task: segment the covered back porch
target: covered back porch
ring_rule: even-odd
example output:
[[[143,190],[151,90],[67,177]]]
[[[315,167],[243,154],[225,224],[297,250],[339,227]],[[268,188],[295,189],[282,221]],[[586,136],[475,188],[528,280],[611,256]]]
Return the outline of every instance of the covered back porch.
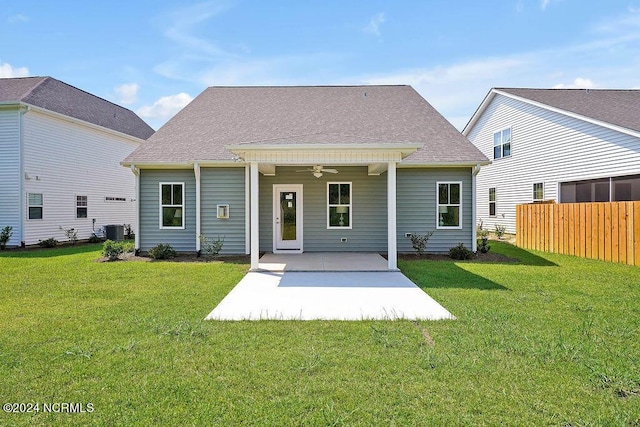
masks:
[[[261,270],[259,251],[293,255],[309,251],[328,252],[387,252],[386,270],[397,271],[396,171],[397,163],[418,148],[417,144],[378,143],[374,144],[316,144],[235,146],[227,148],[248,164],[247,195],[248,251],[251,255],[251,270]],[[374,236],[378,241],[373,244],[367,243],[367,236]],[[317,255],[313,264],[317,267],[322,255]],[[381,256],[375,268],[379,268]],[[350,268],[359,268],[351,263]]]

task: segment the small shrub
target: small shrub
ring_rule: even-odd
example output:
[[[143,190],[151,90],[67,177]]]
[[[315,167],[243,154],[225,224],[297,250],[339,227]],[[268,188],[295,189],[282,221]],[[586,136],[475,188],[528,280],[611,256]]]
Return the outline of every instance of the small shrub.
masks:
[[[77,244],[78,239],[77,232],[78,231],[73,228],[67,229],[62,228],[65,235],[71,243],[73,245]]]
[[[125,238],[130,240],[133,239],[134,239],[135,235],[133,232],[133,230],[131,224],[124,224],[124,230]]]
[[[54,237],[44,240],[39,240],[39,241],[38,245],[44,248],[52,248],[57,246],[58,242]]]
[[[498,239],[502,239],[506,231],[506,227],[498,224],[496,224],[495,227],[495,233]]]
[[[461,260],[466,260],[471,259],[476,255],[472,251],[465,247],[463,243],[459,243],[456,247],[451,248],[449,251],[449,255],[452,259]]]
[[[491,247],[487,244],[488,242],[488,237],[489,233],[488,230],[479,229],[478,234],[479,238],[480,236],[481,243],[478,249],[480,252],[485,253],[489,252],[490,248]]]
[[[430,237],[435,233],[431,231],[421,235],[414,233],[411,234],[410,237],[413,248],[420,257],[425,253],[426,246]]]
[[[0,250],[4,250],[6,247],[6,245],[9,240],[13,234],[12,229],[14,228],[11,226],[5,226],[0,232]]]
[[[114,261],[118,259],[123,259],[129,256],[134,252],[135,248],[134,243],[130,242],[115,242],[111,240],[104,241],[102,254],[109,261]]]
[[[213,256],[211,257],[217,256],[221,252],[224,242],[225,237],[220,238],[220,235],[216,240],[212,240],[201,234],[199,237],[201,244],[201,248],[204,252],[206,256]]]
[[[166,244],[160,243],[148,251],[149,255],[154,259],[170,259],[176,257],[177,253],[170,244]]]
[[[89,243],[99,243],[103,240],[94,233],[92,233],[89,239],[88,238]]]

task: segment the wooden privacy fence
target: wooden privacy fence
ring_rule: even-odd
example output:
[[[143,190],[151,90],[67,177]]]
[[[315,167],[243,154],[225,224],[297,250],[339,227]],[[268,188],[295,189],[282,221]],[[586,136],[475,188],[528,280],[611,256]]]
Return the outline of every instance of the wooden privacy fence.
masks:
[[[523,248],[576,256],[640,266],[640,201],[628,202],[550,204],[535,204],[517,205],[516,210],[516,245]]]

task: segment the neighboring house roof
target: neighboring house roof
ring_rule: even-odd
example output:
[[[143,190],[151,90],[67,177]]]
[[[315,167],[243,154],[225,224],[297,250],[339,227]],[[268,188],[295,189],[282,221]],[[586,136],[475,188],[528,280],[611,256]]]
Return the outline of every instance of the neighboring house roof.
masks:
[[[319,147],[338,144],[422,144],[421,148],[406,158],[405,162],[425,164],[465,164],[488,163],[486,157],[463,136],[410,86],[298,86],[294,87],[209,87],[124,160],[124,164],[139,163],[187,163],[197,161],[233,160],[235,156],[224,147],[241,145],[258,146],[313,144]]]
[[[563,113],[578,116],[640,133],[640,90],[581,89],[539,89],[517,88],[494,88],[489,93],[464,129],[462,134],[467,135],[472,127],[496,94],[501,94],[513,98],[517,98],[525,102],[540,104],[558,110]]]
[[[17,102],[32,105],[132,136],[143,140],[149,138],[155,131],[132,111],[72,86],[50,77],[28,77],[24,78],[0,78],[0,103]]]

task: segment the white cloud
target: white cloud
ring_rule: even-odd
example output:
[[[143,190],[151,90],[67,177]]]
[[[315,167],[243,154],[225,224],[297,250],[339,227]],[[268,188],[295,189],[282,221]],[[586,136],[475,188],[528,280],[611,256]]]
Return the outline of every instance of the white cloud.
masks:
[[[21,14],[17,14],[17,15],[10,16],[7,20],[10,24],[25,23],[29,21],[29,17],[25,15]]]
[[[146,119],[155,119],[166,120],[170,118],[192,101],[194,99],[188,94],[183,92],[178,94],[169,96],[161,97],[151,105],[141,107],[137,110],[137,114]]]
[[[566,84],[561,83],[553,86],[554,89],[572,89],[576,88],[581,89],[589,89],[597,87],[593,82],[593,81],[587,78],[578,77],[572,82],[574,83]]]
[[[380,37],[381,35],[380,31],[380,27],[385,21],[385,15],[381,12],[372,17],[367,25],[362,28],[362,31],[366,33],[376,35],[374,36]]]
[[[195,35],[194,33],[198,26],[210,19],[227,11],[232,6],[230,2],[216,2],[210,1],[196,4],[175,10],[165,18],[170,22],[163,25],[166,29],[163,34],[169,39],[181,45],[184,50],[194,51],[203,54],[219,57],[232,56],[213,42]]]
[[[124,105],[128,105],[133,104],[137,102],[137,94],[139,89],[139,85],[135,83],[131,83],[127,84],[123,84],[118,86],[114,89],[116,94],[117,102]]]
[[[28,68],[24,67],[13,68],[10,64],[6,63],[0,63],[0,78],[26,77],[29,76],[29,72]]]

